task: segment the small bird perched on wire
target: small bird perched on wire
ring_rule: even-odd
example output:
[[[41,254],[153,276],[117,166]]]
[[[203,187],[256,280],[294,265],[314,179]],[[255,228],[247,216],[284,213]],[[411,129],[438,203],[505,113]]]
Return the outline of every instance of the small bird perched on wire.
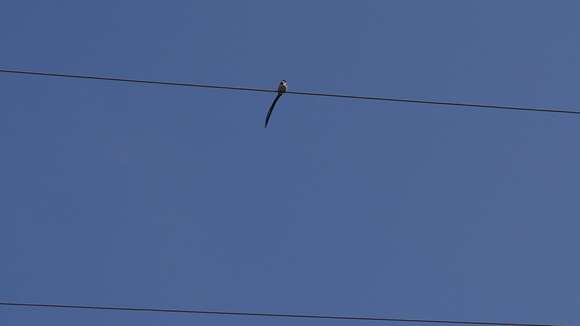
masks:
[[[267,113],[264,127],[266,128],[268,124],[270,117],[275,106],[280,97],[286,92],[287,88],[287,82],[286,80],[282,80],[279,85],[278,88],[278,93],[271,105]]]

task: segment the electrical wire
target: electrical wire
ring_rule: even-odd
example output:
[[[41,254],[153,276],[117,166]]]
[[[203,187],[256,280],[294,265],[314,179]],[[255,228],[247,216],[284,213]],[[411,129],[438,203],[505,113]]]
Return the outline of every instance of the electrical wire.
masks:
[[[485,325],[508,326],[557,326],[553,324],[522,323],[506,322],[474,321],[460,320],[444,320],[416,319],[385,317],[355,316],[335,315],[290,314],[282,313],[246,312],[234,311],[196,310],[182,309],[152,308],[145,308],[121,306],[66,305],[62,304],[21,303],[11,302],[0,302],[0,306],[6,306],[36,308],[71,309],[98,310],[134,312],[168,313],[187,314],[219,315],[226,316],[264,317],[279,318],[317,319],[364,321],[398,322],[413,323],[461,324],[466,325]]]
[[[483,109],[509,110],[518,111],[538,112],[564,114],[569,114],[580,115],[580,111],[568,109],[531,107],[485,104],[457,102],[399,98],[363,96],[318,92],[309,92],[287,91],[286,94],[309,96],[341,98],[359,100],[395,102],[457,107]],[[59,73],[20,70],[0,69],[1,73],[63,78],[69,78],[120,82],[185,87],[215,89],[254,92],[277,93],[277,90],[269,89],[227,86],[167,81],[136,79],[88,75],[67,74]]]

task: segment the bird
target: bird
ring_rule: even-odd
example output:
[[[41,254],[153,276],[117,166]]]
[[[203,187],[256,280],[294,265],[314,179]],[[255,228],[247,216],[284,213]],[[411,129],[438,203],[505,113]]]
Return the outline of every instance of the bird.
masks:
[[[278,88],[278,93],[274,100],[273,101],[267,113],[265,121],[264,128],[266,128],[270,119],[273,110],[277,102],[282,95],[286,92],[287,88],[287,82],[286,80],[282,80],[279,85]]]

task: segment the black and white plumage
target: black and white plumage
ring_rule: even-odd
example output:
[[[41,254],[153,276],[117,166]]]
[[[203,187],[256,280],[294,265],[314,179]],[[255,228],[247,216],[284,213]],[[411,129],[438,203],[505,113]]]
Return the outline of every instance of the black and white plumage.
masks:
[[[276,104],[280,97],[286,92],[287,88],[287,82],[286,80],[282,80],[279,85],[278,88],[278,93],[274,100],[273,101],[267,113],[264,127],[266,128],[270,119],[271,115]]]

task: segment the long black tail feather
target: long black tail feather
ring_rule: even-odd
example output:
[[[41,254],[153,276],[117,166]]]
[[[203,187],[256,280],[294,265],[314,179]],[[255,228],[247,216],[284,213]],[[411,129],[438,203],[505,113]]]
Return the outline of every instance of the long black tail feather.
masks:
[[[278,94],[273,101],[268,111],[266,116],[264,128],[266,128],[270,119],[271,115],[276,104],[279,99],[280,98],[282,94]]]

